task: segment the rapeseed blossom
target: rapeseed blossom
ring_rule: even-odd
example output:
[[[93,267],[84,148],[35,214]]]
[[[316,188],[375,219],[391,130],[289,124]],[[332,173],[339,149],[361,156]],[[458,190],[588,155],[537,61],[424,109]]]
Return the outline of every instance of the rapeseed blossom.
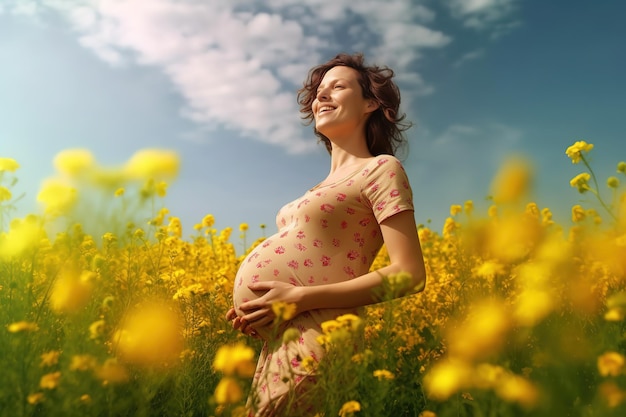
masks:
[[[81,271],[74,267],[68,267],[61,271],[53,287],[50,297],[50,306],[52,310],[58,313],[77,313],[86,306],[90,300],[93,290],[94,273],[90,271]]]
[[[591,189],[590,188],[588,184],[588,182],[591,177],[589,173],[585,172],[584,172],[577,175],[570,180],[570,183],[571,187],[576,188],[581,193],[583,193]]]
[[[93,168],[95,164],[95,158],[89,150],[83,149],[70,149],[59,152],[55,157],[53,163],[57,170],[61,173],[71,178],[75,178],[83,176]]]
[[[4,157],[0,157],[0,173],[5,172],[15,172],[20,166],[15,159]]]
[[[296,311],[297,305],[294,303],[278,302],[274,302],[271,306],[273,312],[276,318],[280,322],[287,321],[294,317]]]
[[[220,380],[215,390],[215,399],[217,403],[222,405],[227,404],[235,404],[241,401],[243,397],[243,391],[240,385],[237,380],[231,377],[225,377]]]
[[[217,351],[213,363],[213,368],[227,376],[237,376],[243,378],[248,378],[253,376],[256,367],[255,358],[255,352],[252,348],[241,343],[238,343],[233,345],[222,345]]]
[[[101,365],[96,366],[94,370],[95,376],[101,380],[106,384],[113,383],[124,383],[128,381],[130,377],[128,370],[114,358],[109,358]]]
[[[424,379],[424,386],[429,397],[441,401],[445,400],[460,390],[469,386],[473,375],[473,370],[469,364],[464,361],[450,359],[437,362],[427,374]]]
[[[11,200],[12,196],[12,194],[10,190],[3,186],[0,186],[0,202],[7,201]]]
[[[598,370],[601,376],[618,376],[625,373],[626,360],[623,355],[617,352],[611,351],[610,352],[606,352],[598,357],[597,364]]]
[[[40,191],[37,196],[37,200],[44,205],[45,213],[51,216],[58,216],[63,215],[70,211],[74,206],[77,200],[77,189],[65,182],[55,179],[48,179],[43,182]]]
[[[491,190],[494,201],[498,204],[510,204],[520,202],[527,194],[530,189],[532,178],[532,171],[529,162],[524,159],[518,157],[507,160],[496,175],[491,185]]]
[[[58,363],[60,354],[61,352],[57,350],[53,350],[44,353],[40,355],[41,360],[40,365],[42,367],[47,367],[56,365]]]
[[[341,417],[349,417],[360,411],[361,411],[361,405],[359,402],[355,401],[349,401],[345,403],[344,403],[341,408],[338,414]]]
[[[584,141],[578,141],[566,149],[566,155],[571,159],[572,163],[576,164],[580,162],[582,157],[583,157],[583,153],[589,153],[593,148],[595,146]]]
[[[61,375],[61,371],[57,371],[50,373],[46,374],[41,377],[39,385],[42,389],[52,390],[58,387],[60,381]]]
[[[617,407],[626,400],[626,391],[622,390],[615,382],[611,381],[606,381],[600,384],[598,391],[601,397],[609,408],[615,408]]]
[[[8,259],[19,256],[26,251],[36,248],[37,246],[45,236],[45,232],[42,227],[38,218],[32,214],[23,219],[13,219],[10,223],[8,232],[0,234],[0,259],[4,258]]]
[[[379,380],[381,381],[386,380],[392,380],[395,378],[394,374],[389,371],[384,369],[379,369],[381,370],[376,370],[373,372],[373,376]]]
[[[156,149],[145,149],[137,152],[130,158],[124,167],[125,174],[130,178],[139,180],[158,179],[174,179],[178,174],[180,167],[180,159],[176,152],[166,150]]]
[[[39,330],[39,326],[35,323],[26,321],[20,321],[10,324],[7,328],[10,333],[12,333],[31,332]]]
[[[131,311],[115,332],[112,341],[112,345],[121,359],[129,363],[152,367],[168,366],[176,362],[183,348],[182,329],[182,324],[179,317],[167,303],[148,302]]]

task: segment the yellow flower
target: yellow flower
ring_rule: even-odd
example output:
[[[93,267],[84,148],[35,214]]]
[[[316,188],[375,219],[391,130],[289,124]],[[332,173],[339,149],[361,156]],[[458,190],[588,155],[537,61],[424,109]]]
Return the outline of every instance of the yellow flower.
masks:
[[[295,341],[299,339],[301,335],[299,330],[293,327],[289,327],[284,331],[282,341],[285,345],[293,341]]]
[[[605,381],[598,387],[598,391],[601,397],[606,403],[610,408],[614,408],[620,405],[626,398],[626,391],[621,390],[618,385],[611,381]]]
[[[359,331],[362,327],[363,321],[358,315],[348,313],[337,317],[336,320],[341,326],[353,332]]]
[[[436,363],[424,378],[424,385],[430,398],[441,401],[448,399],[452,395],[468,385],[473,374],[473,371],[469,365],[464,362],[456,360],[444,360]]]
[[[626,174],[626,162],[622,161],[620,161],[617,165],[617,172],[620,173]]]
[[[451,205],[450,208],[450,215],[453,216],[454,216],[462,212],[462,208],[461,205]]]
[[[239,230],[242,232],[244,232],[248,230],[249,229],[249,225],[246,223],[241,223],[239,227]]]
[[[387,370],[383,369],[379,370],[375,370],[372,375],[380,381],[385,380],[392,380],[395,378],[394,374]]]
[[[6,171],[11,172],[15,172],[20,166],[13,158],[0,157],[0,173]]]
[[[488,216],[491,218],[497,218],[498,216],[498,207],[495,205],[491,205],[488,209]]]
[[[518,323],[524,326],[532,326],[548,315],[553,309],[554,303],[553,298],[548,292],[539,290],[525,289],[520,294],[516,303],[514,312],[514,316]]]
[[[587,153],[591,151],[595,145],[589,144],[584,141],[578,141],[566,149],[566,155],[573,161],[571,162],[575,164],[579,163],[582,157],[582,153]]]
[[[213,226],[215,222],[215,219],[213,215],[209,214],[207,214],[202,220],[202,226],[205,227],[209,228]]]
[[[179,157],[175,152],[171,151],[155,149],[145,149],[137,152],[130,158],[125,167],[125,171],[129,177],[137,180],[156,179],[171,179],[176,177],[179,171],[180,163]]]
[[[534,385],[526,379],[517,375],[506,375],[495,387],[496,394],[505,401],[516,402],[526,408],[531,408],[536,405],[539,397],[539,392],[536,386]]]
[[[91,280],[94,274],[90,271],[79,271],[74,268],[70,267],[61,271],[53,287],[50,297],[50,308],[57,313],[78,313],[87,305],[91,298],[93,287]]]
[[[19,321],[8,325],[8,330],[10,333],[29,332],[33,332],[39,330],[39,328],[36,323],[24,321]]]
[[[626,316],[624,309],[620,307],[615,307],[610,309],[605,313],[604,318],[607,321],[611,321],[616,322],[624,320]]]
[[[128,372],[125,367],[118,363],[117,359],[113,358],[109,358],[102,365],[97,367],[94,371],[95,375],[101,380],[107,383],[122,383],[128,381],[129,377]]]
[[[92,369],[94,369],[97,363],[96,359],[90,355],[75,355],[71,357],[71,362],[68,368],[73,371],[86,371]]]
[[[599,372],[601,376],[616,376],[620,375],[624,372],[625,360],[624,356],[619,353],[610,351],[605,353],[598,357],[597,364]]]
[[[283,321],[289,320],[294,317],[297,307],[295,303],[288,303],[279,301],[272,303],[272,310],[276,317],[276,319],[282,322]]]
[[[585,219],[586,215],[586,213],[584,209],[579,205],[574,205],[572,208],[572,221],[576,223],[581,222]]]
[[[236,375],[240,377],[247,378],[252,377],[254,374],[256,365],[254,361],[255,355],[255,351],[250,347],[241,343],[238,343],[234,345],[224,345],[219,348],[214,359],[213,364],[214,369],[223,373],[227,376],[232,376]]]
[[[12,198],[12,194],[10,191],[10,190],[3,186],[0,186],[0,202],[7,201],[8,201]]]
[[[584,172],[579,174],[570,180],[570,184],[572,188],[577,188],[580,193],[584,193],[590,189],[588,182],[591,178],[589,173]]]
[[[355,401],[349,401],[345,403],[344,403],[341,408],[338,414],[341,417],[347,417],[351,416],[355,413],[361,411],[361,406],[359,402]]]
[[[219,404],[233,404],[237,403],[242,400],[243,396],[243,391],[236,379],[229,377],[225,377],[220,380],[217,386],[214,393],[216,402]]]
[[[466,319],[459,325],[450,329],[448,333],[449,339],[449,352],[459,358],[472,359],[490,354],[499,350],[504,341],[506,333],[510,325],[507,308],[503,303],[489,300],[482,302],[476,302],[476,305],[471,306]]]
[[[114,194],[116,198],[117,197],[120,197],[124,195],[125,193],[125,189],[121,187],[117,189]]]
[[[436,413],[432,412],[434,411],[427,410],[425,410],[421,412],[418,417],[437,417]]]
[[[474,204],[472,200],[466,200],[464,204],[464,210],[467,215],[471,215],[473,211],[474,207]]]
[[[44,401],[45,398],[43,393],[41,392],[36,392],[38,393],[29,394],[27,398],[27,402],[32,405],[38,404]]]
[[[505,270],[504,266],[500,263],[496,261],[486,261],[479,266],[474,268],[472,272],[479,277],[485,278],[489,280],[493,280],[495,276],[503,274]]]
[[[507,204],[519,202],[528,192],[532,179],[532,170],[529,162],[524,159],[518,158],[513,158],[505,162],[496,175],[491,185],[491,191],[495,202],[499,204]]]
[[[58,171],[71,177],[77,177],[82,175],[93,167],[95,163],[95,159],[90,151],[83,149],[72,149],[59,152],[55,157],[53,163]]]
[[[618,178],[614,176],[610,176],[607,180],[607,186],[611,188],[618,188],[620,184],[619,180]]]
[[[61,377],[61,372],[57,371],[58,372],[49,373],[42,376],[40,380],[40,388],[45,389],[51,390],[57,388],[58,385]]]
[[[158,183],[157,183],[155,187],[156,194],[160,197],[164,197],[167,195],[167,191],[168,185],[166,182],[162,181]]]
[[[55,216],[64,214],[72,208],[76,202],[77,198],[77,190],[73,187],[65,183],[55,179],[47,179],[43,184],[37,196],[37,200],[44,205],[46,213]]]
[[[458,224],[451,217],[447,217],[444,224],[443,229],[443,236],[446,237],[450,237],[458,227]]]
[[[168,229],[168,233],[169,233],[173,236],[180,238],[182,237],[182,224],[179,218],[177,217],[171,217],[169,222]]]
[[[49,351],[44,353],[40,355],[41,360],[40,365],[42,367],[53,366],[57,364],[60,355],[60,351],[54,350],[53,351]]]
[[[303,359],[301,363],[301,366],[305,371],[310,372],[314,370],[317,365],[317,361],[311,356],[308,356]]]
[[[105,325],[105,321],[103,320],[99,320],[94,322],[89,326],[90,339],[97,339],[102,336],[104,331]]]
[[[117,347],[120,358],[128,362],[144,366],[166,366],[177,361],[183,348],[182,331],[182,324],[179,316],[166,303],[151,301],[130,312],[113,337],[113,345]]]
[[[35,247],[46,234],[42,227],[38,218],[32,215],[22,219],[15,219],[11,221],[8,233],[0,237],[0,257],[10,258],[21,254],[27,250]]]

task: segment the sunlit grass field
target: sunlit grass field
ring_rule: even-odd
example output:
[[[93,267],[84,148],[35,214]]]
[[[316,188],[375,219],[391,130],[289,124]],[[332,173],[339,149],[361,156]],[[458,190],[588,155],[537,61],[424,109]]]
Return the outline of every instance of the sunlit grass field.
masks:
[[[588,160],[594,146],[580,140],[565,151],[581,172],[570,181],[571,192],[587,194],[588,207],[572,206],[571,221],[557,225],[549,208],[527,199],[533,173],[527,160],[506,160],[488,192],[492,204],[485,213],[476,212],[470,200],[453,206],[441,230],[418,227],[429,277],[424,292],[397,300],[392,295],[403,286],[403,274],[387,277],[381,296],[388,301],[366,308],[362,317],[347,315],[325,324],[322,342],[328,354],[320,363],[302,357],[303,362],[320,376],[311,394],[319,416],[442,416],[626,416],[626,186],[626,162],[616,160],[614,177],[597,178]],[[190,230],[182,230],[181,220],[161,204],[180,166],[177,154],[163,150],[145,150],[133,155],[122,168],[101,167],[87,150],[67,150],[54,159],[58,174],[32,193],[42,205],[42,212],[14,219],[19,161],[0,156],[0,417],[47,416],[242,416],[260,343],[233,330],[223,316],[230,306],[234,276],[245,253],[264,239],[247,242],[248,224],[217,230],[209,213]],[[378,268],[388,262],[384,247],[372,268]],[[289,306],[275,306],[280,318],[288,320]],[[297,343],[286,334],[283,343]]]

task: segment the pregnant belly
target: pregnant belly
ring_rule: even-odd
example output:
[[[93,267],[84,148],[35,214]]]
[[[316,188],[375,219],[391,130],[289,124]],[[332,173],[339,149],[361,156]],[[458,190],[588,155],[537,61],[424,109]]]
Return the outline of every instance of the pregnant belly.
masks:
[[[263,295],[265,291],[259,291],[255,292],[249,289],[248,285],[255,282],[274,281],[289,283],[293,285],[301,285],[295,271],[283,260],[273,259],[274,250],[269,247],[259,246],[248,255],[242,263],[236,275],[233,293],[233,298],[234,306],[239,316],[244,314],[238,307],[244,302],[253,300]]]

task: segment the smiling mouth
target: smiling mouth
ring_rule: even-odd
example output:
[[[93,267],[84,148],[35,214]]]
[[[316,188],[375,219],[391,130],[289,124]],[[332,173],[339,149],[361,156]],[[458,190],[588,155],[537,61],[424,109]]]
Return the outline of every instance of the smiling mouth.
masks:
[[[320,115],[327,112],[335,110],[335,108],[330,106],[324,106],[319,109],[318,114]]]

